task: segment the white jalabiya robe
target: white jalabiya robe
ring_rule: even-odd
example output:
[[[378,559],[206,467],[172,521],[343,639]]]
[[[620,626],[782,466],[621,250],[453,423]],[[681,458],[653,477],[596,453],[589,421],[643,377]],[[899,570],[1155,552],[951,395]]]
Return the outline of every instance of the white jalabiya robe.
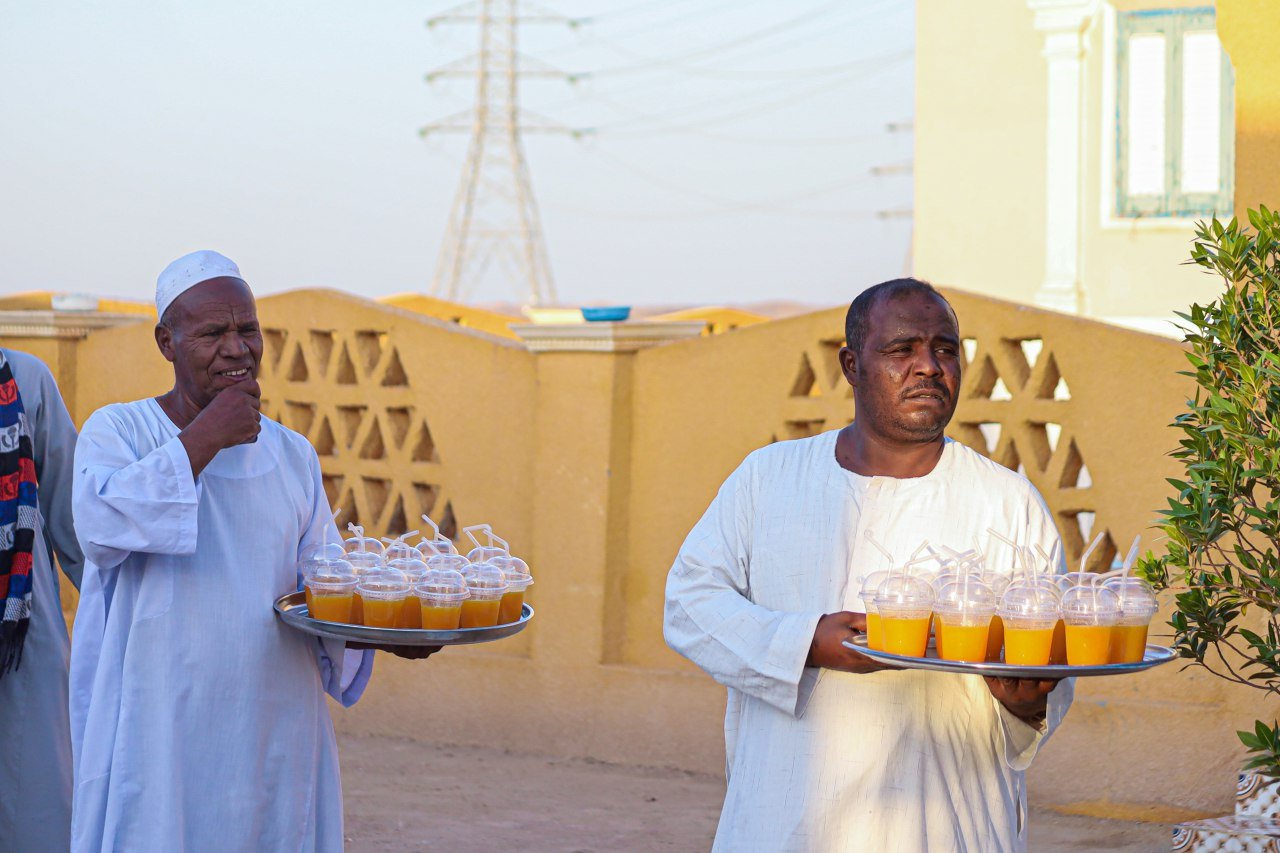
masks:
[[[921,478],[860,477],[840,467],[835,457],[836,431],[808,439],[779,443],[756,451],[730,476],[681,549],[668,579],[665,631],[668,642],[729,689],[725,728],[728,788],[714,847],[719,851],[1011,851],[1025,848],[1025,769],[1071,703],[1071,682],[1062,681],[1052,694],[1042,732],[1017,719],[993,698],[981,678],[911,670],[859,675],[804,667],[819,617],[839,610],[864,611],[858,577],[887,566],[863,535],[867,529],[901,561],[925,539],[963,551],[991,526],[1017,541],[1049,548],[1059,539],[1050,514],[1028,480],[949,440],[934,471]]]
[[[99,409],[84,425],[75,454],[75,520],[86,563],[71,658],[71,716],[75,769],[72,850],[329,851],[342,849],[342,806],[336,745],[325,693],[349,706],[361,695],[372,669],[372,652],[349,652],[284,627],[273,614],[273,599],[297,588],[296,565],[302,550],[323,540],[332,523],[315,452],[300,435],[264,418],[258,442],[222,450],[196,480],[176,428],[153,399]]]
[[[31,432],[39,487],[40,535],[35,538],[33,557],[33,608],[20,667],[0,677],[0,719],[9,734],[0,753],[0,849],[35,853],[66,851],[71,823],[71,747],[68,714],[67,670],[70,644],[61,608],[59,584],[52,554],[72,582],[79,585],[83,559],[72,525],[71,501],[75,429],[49,369],[36,357],[8,349],[4,350],[17,383]]]

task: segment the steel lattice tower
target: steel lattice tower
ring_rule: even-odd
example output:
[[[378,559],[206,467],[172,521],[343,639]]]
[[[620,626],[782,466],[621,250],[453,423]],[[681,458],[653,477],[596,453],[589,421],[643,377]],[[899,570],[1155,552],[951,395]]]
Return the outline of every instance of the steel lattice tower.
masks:
[[[428,27],[445,22],[467,22],[479,25],[479,52],[427,74],[428,82],[443,77],[475,76],[476,86],[474,108],[425,126],[422,135],[443,131],[469,132],[469,145],[431,288],[432,295],[454,301],[465,300],[494,263],[507,271],[528,303],[535,306],[556,302],[556,294],[522,140],[523,131],[569,132],[524,112],[518,104],[518,81],[525,76],[569,78],[562,73],[521,55],[517,48],[519,24],[531,22],[556,22],[574,24],[572,20],[539,10],[519,14],[519,0],[474,0],[429,19]]]

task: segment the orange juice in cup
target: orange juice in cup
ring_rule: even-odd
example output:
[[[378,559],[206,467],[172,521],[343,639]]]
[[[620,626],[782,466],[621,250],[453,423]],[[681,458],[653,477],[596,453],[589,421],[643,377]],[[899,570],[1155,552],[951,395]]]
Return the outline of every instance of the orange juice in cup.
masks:
[[[874,600],[879,617],[883,648],[886,653],[917,657],[924,657],[928,648],[929,630],[934,594],[931,586],[926,582],[907,574],[893,574],[881,585]]]
[[[367,572],[360,580],[356,589],[362,601],[362,624],[368,627],[385,628],[397,628],[402,620],[402,611],[409,592],[409,585],[402,572],[392,569],[383,569]]]
[[[526,590],[534,583],[527,563],[520,558],[505,555],[492,561],[503,570],[508,585],[500,602],[498,624],[507,624],[518,622],[522,616]]]
[[[1121,613],[1117,623],[1113,628],[1108,658],[1108,663],[1134,663],[1144,660],[1150,621],[1158,609],[1158,602],[1150,587],[1141,579],[1133,577],[1122,577],[1109,580],[1103,585],[1117,594],[1119,600]]]
[[[1060,615],[1060,601],[1056,589],[1049,585],[1029,581],[1015,582],[1004,593],[998,613],[1003,625],[1004,643],[1004,663],[1025,666],[1049,665],[1054,627]]]
[[[340,561],[311,572],[305,581],[308,601],[308,615],[319,620],[333,622],[351,623],[354,592],[357,582],[354,573],[348,565]]]
[[[883,644],[880,617],[876,608],[874,598],[879,587],[889,576],[889,571],[876,571],[867,576],[863,581],[861,588],[860,595],[866,615],[866,632],[868,648],[875,650],[883,650]]]
[[[423,579],[429,571],[427,563],[420,559],[412,557],[401,557],[388,561],[388,568],[392,568],[403,573],[410,586],[410,591],[405,600],[405,604],[401,611],[400,620],[396,627],[407,629],[421,629],[420,601],[415,590],[417,586]]]
[[[1067,663],[1072,666],[1087,666],[1107,664],[1110,658],[1113,629],[1121,617],[1119,601],[1115,593],[1094,582],[1088,585],[1074,587],[1063,596],[1062,617],[1065,624]]]
[[[966,572],[942,583],[937,591],[933,609],[937,635],[937,653],[940,658],[948,660],[979,663],[986,661],[988,638],[992,619],[996,609],[996,599],[992,589],[978,577]]]
[[[470,565],[463,574],[466,581],[468,596],[462,603],[460,623],[461,628],[491,627],[498,624],[502,598],[508,587],[505,574],[500,567],[488,562]]]
[[[421,628],[425,630],[455,630],[461,626],[462,606],[468,596],[465,578],[462,573],[450,568],[430,568],[413,590],[419,603]],[[447,561],[438,565],[449,566]]]

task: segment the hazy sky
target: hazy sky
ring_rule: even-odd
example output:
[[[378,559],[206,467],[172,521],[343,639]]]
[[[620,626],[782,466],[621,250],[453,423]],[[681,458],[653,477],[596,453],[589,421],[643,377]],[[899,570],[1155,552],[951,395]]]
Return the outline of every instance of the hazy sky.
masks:
[[[424,73],[474,49],[473,25],[423,25],[450,2],[295,0],[59,0],[0,0],[0,293],[42,288],[149,299],[159,269],[192,248],[216,248],[237,260],[257,292],[326,285],[372,296],[429,288],[466,147],[464,135],[419,138],[421,125],[469,107],[471,80],[424,82]],[[547,0],[545,6],[590,23],[529,25],[521,34],[526,53],[566,71],[591,74],[575,83],[530,78],[520,94],[526,107],[571,127],[596,130],[583,138],[528,136],[526,146],[558,291],[564,303],[719,303],[782,299],[836,304],[871,282],[901,273],[908,253],[909,220],[876,218],[875,211],[910,208],[910,174],[872,175],[872,167],[908,164],[912,134],[885,132],[886,123],[909,120],[913,110],[912,0]],[[516,290],[492,279],[472,299],[515,301]]]

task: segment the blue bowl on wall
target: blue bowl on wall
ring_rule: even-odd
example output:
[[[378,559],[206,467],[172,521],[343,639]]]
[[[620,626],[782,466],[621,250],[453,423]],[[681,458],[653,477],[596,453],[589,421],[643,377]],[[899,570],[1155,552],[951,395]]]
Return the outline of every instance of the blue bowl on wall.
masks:
[[[598,307],[594,308],[584,307],[580,309],[584,319],[589,322],[617,322],[626,321],[629,317],[631,310],[630,306],[617,306],[613,307]]]

